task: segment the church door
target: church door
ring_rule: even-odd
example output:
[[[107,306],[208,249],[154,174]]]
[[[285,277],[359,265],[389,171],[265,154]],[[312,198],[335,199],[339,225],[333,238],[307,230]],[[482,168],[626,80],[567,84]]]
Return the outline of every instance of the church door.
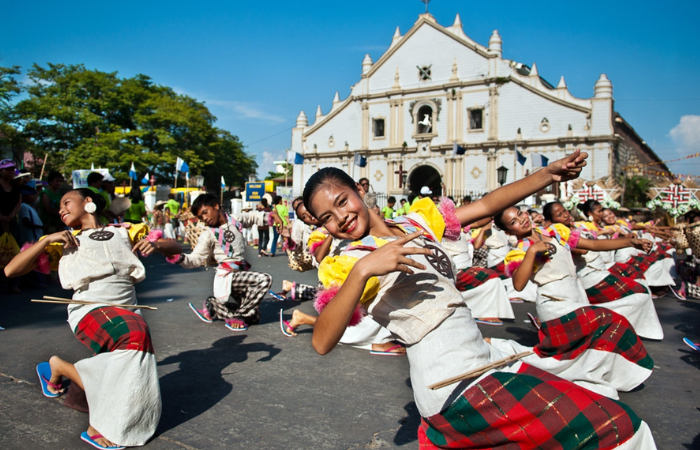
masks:
[[[440,174],[434,167],[427,165],[417,167],[411,172],[408,178],[408,186],[413,194],[418,195],[423,186],[428,186],[433,192],[432,196],[441,196],[442,192],[441,183],[442,179]]]

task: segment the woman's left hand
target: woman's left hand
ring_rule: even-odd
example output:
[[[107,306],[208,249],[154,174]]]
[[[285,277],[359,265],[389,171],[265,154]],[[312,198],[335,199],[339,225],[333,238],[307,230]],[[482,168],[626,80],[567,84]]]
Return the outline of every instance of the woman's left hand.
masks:
[[[653,243],[649,240],[645,239],[631,239],[632,246],[647,253],[649,253],[653,247]]]
[[[136,254],[136,253],[140,251],[142,256],[148,256],[154,252],[158,251],[157,242],[152,242],[146,239],[142,239],[135,244],[132,248],[132,252]]]
[[[578,177],[583,167],[587,165],[586,161],[588,154],[577,149],[574,153],[562,159],[556,161],[548,165],[547,169],[551,175],[554,182],[561,182],[570,180]]]

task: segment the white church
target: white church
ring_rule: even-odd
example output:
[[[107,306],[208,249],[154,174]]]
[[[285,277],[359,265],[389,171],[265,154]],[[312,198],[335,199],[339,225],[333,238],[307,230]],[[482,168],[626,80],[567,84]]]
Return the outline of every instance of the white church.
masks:
[[[555,87],[539,76],[536,64],[531,67],[502,57],[502,39],[495,30],[485,48],[464,33],[458,14],[452,26],[441,26],[431,14],[421,14],[412,28],[402,36],[398,27],[388,49],[375,63],[367,54],[362,62],[362,75],[346,99],[341,100],[336,92],[330,110],[324,111],[319,105],[312,125],[302,110],[292,131],[291,151],[304,155],[304,163],[294,167],[294,195],[300,195],[308,178],[319,169],[331,166],[343,169],[355,179],[368,177],[375,192],[399,198],[428,186],[437,194],[460,196],[487,192],[499,187],[498,168],[507,183],[521,178],[530,170],[537,169],[531,163],[541,155],[553,161],[578,148],[590,154],[581,178],[591,181],[619,174],[629,164],[660,161],[658,157],[614,109],[613,85],[604,73],[593,84],[593,98],[576,98],[569,93],[563,75]],[[566,185],[547,188],[554,197],[568,197]],[[367,160],[364,168],[353,164],[356,152]],[[515,149],[528,159],[523,166],[517,161]],[[463,154],[455,155],[453,150],[458,145]]]

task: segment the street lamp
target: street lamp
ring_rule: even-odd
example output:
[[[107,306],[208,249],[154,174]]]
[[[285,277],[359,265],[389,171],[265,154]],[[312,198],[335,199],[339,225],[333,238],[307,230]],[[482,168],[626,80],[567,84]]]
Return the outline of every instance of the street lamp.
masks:
[[[202,175],[198,175],[193,178],[195,185],[200,190],[203,185],[204,181],[204,177]]]
[[[507,177],[508,168],[507,168],[502,165],[502,166],[497,169],[497,173],[498,183],[502,186],[506,183]]]

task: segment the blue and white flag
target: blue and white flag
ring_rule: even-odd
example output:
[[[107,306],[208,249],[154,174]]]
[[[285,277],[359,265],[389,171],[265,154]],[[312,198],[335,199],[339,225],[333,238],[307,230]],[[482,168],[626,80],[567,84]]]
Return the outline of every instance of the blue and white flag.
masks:
[[[365,157],[363,157],[360,153],[356,152],[355,154],[354,152],[354,163],[355,165],[360,167],[364,167],[367,165],[367,161]]]
[[[131,167],[128,174],[130,178],[136,181],[138,181],[138,177],[135,168],[134,164],[132,161]]]
[[[226,187],[225,181],[223,175],[221,177],[221,187],[224,188]]]
[[[179,157],[177,157],[176,164],[176,171],[179,172],[187,172],[189,171],[189,167],[187,163],[182,159]]]
[[[303,164],[304,162],[304,156],[296,152],[290,152],[288,155],[287,159],[287,163],[297,165]]]
[[[453,147],[452,156],[454,157],[458,155],[464,155],[466,151],[466,149],[455,142],[453,143]]]
[[[538,168],[545,167],[548,165],[548,158],[538,153],[531,153],[529,157],[530,157],[531,162],[533,170],[534,169]]]
[[[521,153],[516,146],[515,150],[518,163],[523,167],[527,159],[526,156]]]
[[[145,184],[149,183],[150,179],[148,172],[141,181],[141,183]]]

